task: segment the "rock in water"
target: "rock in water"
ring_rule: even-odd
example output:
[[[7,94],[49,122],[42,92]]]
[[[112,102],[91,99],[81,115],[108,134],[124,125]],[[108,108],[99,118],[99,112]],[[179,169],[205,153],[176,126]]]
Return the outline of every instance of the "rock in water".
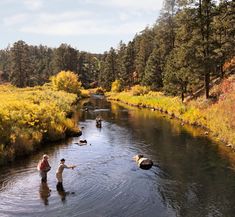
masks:
[[[144,157],[143,155],[137,155],[132,158],[137,162],[138,166],[142,169],[148,170],[149,169],[153,166],[153,164],[152,160],[149,159]]]
[[[78,143],[83,144],[87,144],[87,140],[84,139],[83,141],[82,139],[78,141],[80,142]]]
[[[150,159],[146,158],[141,158],[138,162],[138,166],[142,169],[146,169],[146,170],[150,169],[153,165],[153,163]]]

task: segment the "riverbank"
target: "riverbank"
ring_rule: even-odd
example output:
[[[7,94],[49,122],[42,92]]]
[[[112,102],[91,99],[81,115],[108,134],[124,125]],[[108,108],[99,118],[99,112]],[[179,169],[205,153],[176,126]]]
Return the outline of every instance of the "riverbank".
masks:
[[[126,91],[118,93],[113,93],[111,92],[106,94],[109,100],[114,100],[123,102],[132,106],[143,107],[148,108],[154,110],[158,110],[162,112],[166,113],[173,117],[177,118],[181,120],[183,125],[185,123],[205,128],[205,134],[209,133],[214,137],[221,141],[234,152],[235,148],[235,80],[234,75],[229,78],[225,80],[219,85],[214,87],[211,92],[212,97],[210,100],[206,100],[202,97],[195,100],[192,100],[186,103],[182,103],[178,97],[169,97],[160,92],[155,92],[149,91],[145,88],[140,87],[133,87],[130,91]]]
[[[77,95],[64,92],[65,91],[56,91],[47,86],[28,88],[19,88],[9,85],[0,85],[0,102],[1,100],[0,109],[0,165],[7,161],[12,160],[20,156],[26,155],[38,149],[42,144],[51,141],[57,141],[63,139],[67,136],[81,133],[79,128],[78,128],[73,120],[69,118],[72,112],[72,106],[77,100]]]

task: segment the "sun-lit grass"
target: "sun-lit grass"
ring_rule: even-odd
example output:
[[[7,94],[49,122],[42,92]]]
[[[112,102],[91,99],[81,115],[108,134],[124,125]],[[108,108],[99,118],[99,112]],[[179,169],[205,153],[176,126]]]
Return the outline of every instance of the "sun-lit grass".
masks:
[[[70,94],[63,91],[55,91],[48,87],[40,87],[20,89],[9,85],[0,85],[0,160],[5,158],[10,159],[16,156],[26,154],[36,149],[39,144],[43,141],[54,141],[65,137],[67,133],[78,130],[72,120],[67,118],[66,115],[71,112],[71,106],[76,100],[77,96],[74,94]]]
[[[214,94],[219,98],[215,101],[211,100],[202,100],[202,98],[186,103],[182,103],[180,99],[176,97],[172,97],[164,96],[163,93],[157,92],[148,91],[146,87],[142,88],[139,86],[132,90],[119,93],[115,93],[111,92],[107,93],[108,99],[120,101],[134,106],[145,107],[155,109],[167,113],[172,116],[176,117],[187,123],[194,125],[201,126],[207,128],[214,135],[221,140],[225,142],[230,143],[235,145],[235,78],[231,77],[218,86],[214,87],[215,90],[213,94]]]
[[[217,135],[221,140],[226,141],[227,141],[232,144],[235,145],[235,76],[231,76],[230,78],[225,80],[220,86],[219,84],[219,90],[220,94],[217,101],[205,110],[206,117],[207,121],[207,127],[217,134]]]
[[[89,97],[94,94],[104,95],[105,91],[103,88],[99,87],[95,88],[89,89],[81,89],[81,97],[84,98]]]

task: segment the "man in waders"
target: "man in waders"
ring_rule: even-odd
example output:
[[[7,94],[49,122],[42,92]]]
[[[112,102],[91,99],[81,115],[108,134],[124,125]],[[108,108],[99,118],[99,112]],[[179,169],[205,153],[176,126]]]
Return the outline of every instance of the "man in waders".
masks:
[[[41,178],[41,182],[45,182],[43,183],[47,182],[47,173],[50,171],[51,167],[49,164],[48,159],[49,158],[48,155],[44,154],[42,160],[39,161],[37,168],[39,170]]]
[[[62,175],[63,171],[65,168],[68,169],[73,169],[77,166],[72,165],[74,166],[69,166],[65,165],[65,160],[63,157],[60,161],[60,163],[56,173],[56,177],[58,182],[57,181],[57,186],[56,186],[58,191],[64,191],[63,184],[63,180]]]

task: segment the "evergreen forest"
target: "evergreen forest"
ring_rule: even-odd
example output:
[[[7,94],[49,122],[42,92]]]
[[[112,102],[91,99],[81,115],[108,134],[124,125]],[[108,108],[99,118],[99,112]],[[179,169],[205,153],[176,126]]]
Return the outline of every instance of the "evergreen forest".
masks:
[[[206,98],[210,98],[210,84],[215,78],[222,77],[228,72],[230,73],[234,70],[227,70],[229,66],[234,65],[235,47],[235,2],[230,0],[217,1],[209,0],[165,0],[161,13],[155,24],[136,34],[134,38],[126,44],[121,41],[116,48],[111,47],[110,49],[102,54],[97,54],[81,51],[65,43],[56,48],[51,48],[44,45],[35,46],[29,45],[25,41],[20,40],[4,49],[0,50],[0,76],[1,82],[9,82],[18,87],[36,86],[41,85],[49,81],[50,77],[63,70],[68,70],[76,73],[84,88],[102,87],[108,92],[111,88],[112,82],[118,79],[121,83],[121,90],[128,89],[134,85],[141,85],[150,87],[154,91],[164,91],[166,95],[180,96],[183,102],[184,97],[192,94],[200,88],[203,88]]]

